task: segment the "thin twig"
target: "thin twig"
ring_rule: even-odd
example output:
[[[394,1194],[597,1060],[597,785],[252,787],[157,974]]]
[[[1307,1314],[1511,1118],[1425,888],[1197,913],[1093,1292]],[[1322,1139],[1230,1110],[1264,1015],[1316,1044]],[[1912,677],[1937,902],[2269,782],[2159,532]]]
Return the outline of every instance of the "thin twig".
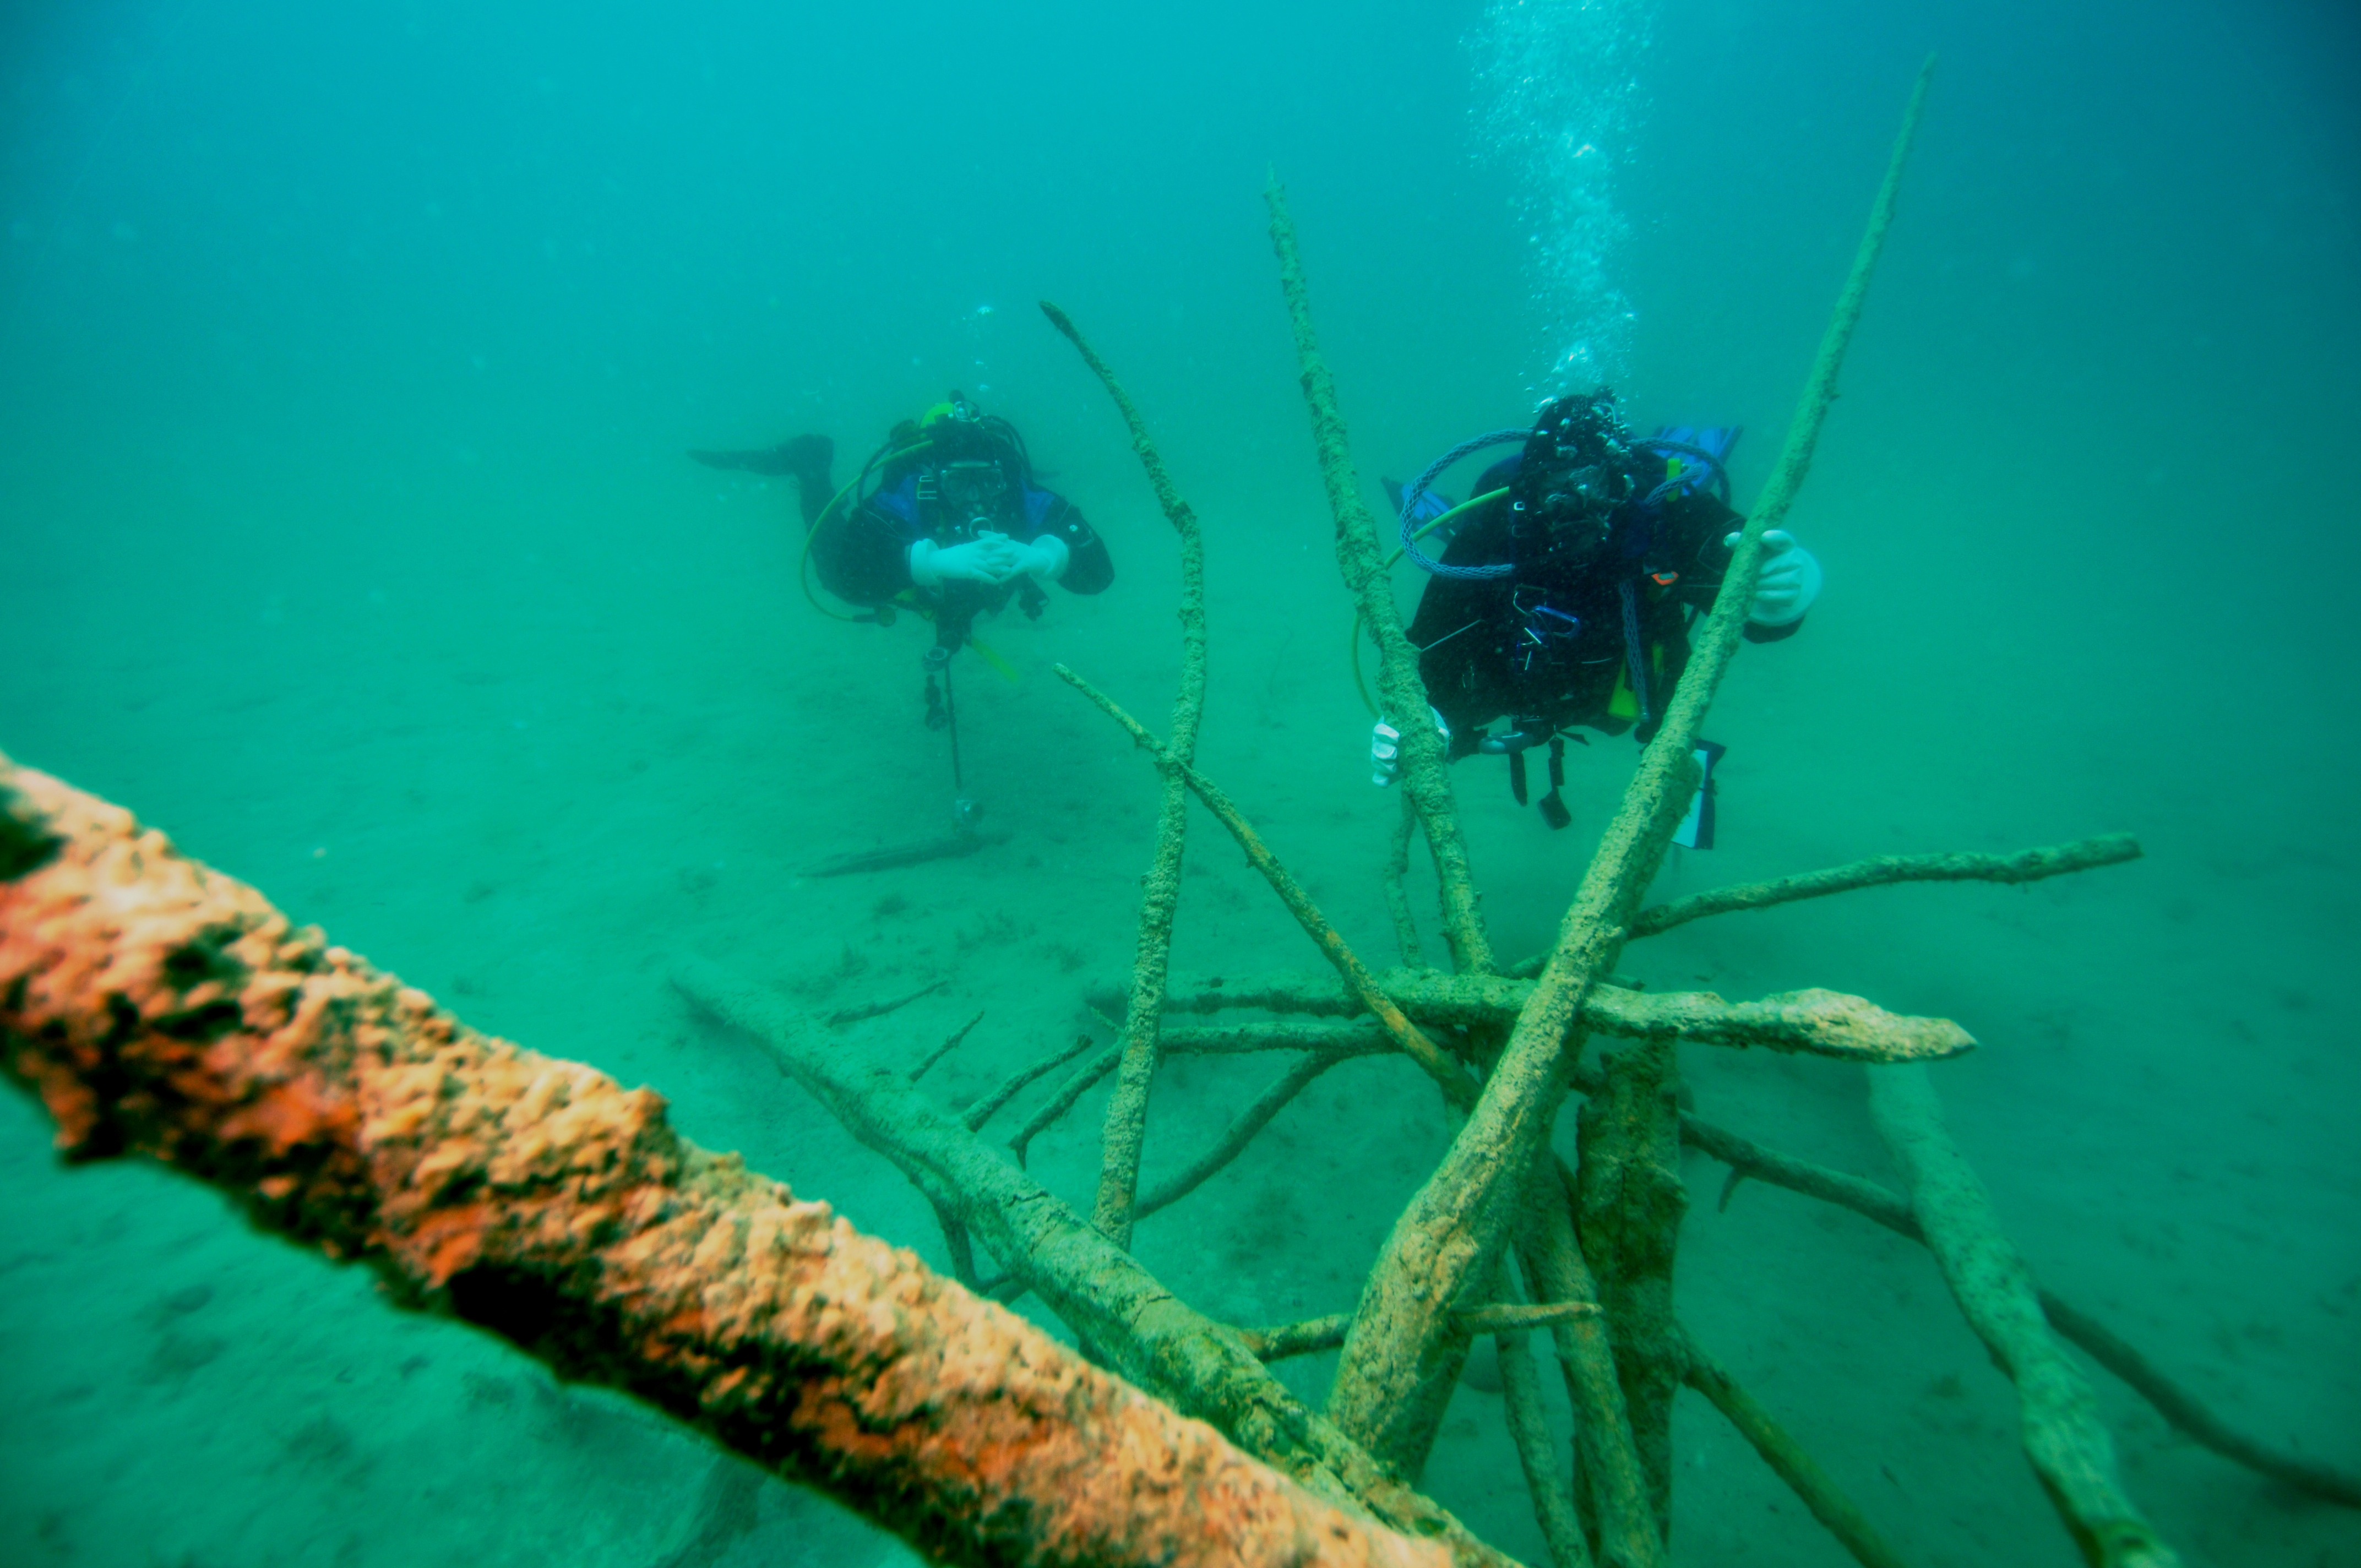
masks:
[[[1268,850],[1228,797],[1189,764],[1179,760],[1116,703],[1067,666],[1059,663],[1054,671],[1120,725],[1162,765],[1175,769],[1212,813],[1224,824],[1305,930],[1406,1053],[1433,1077],[1449,1099],[1463,1104],[1474,1097],[1466,1071],[1439,1049],[1389,999],[1301,885]]]
[[[1522,1332],[1540,1328],[1551,1328],[1599,1316],[1599,1308],[1590,1301],[1568,1300],[1535,1305],[1488,1306],[1455,1310],[1450,1315],[1455,1332],[1469,1336]],[[1352,1320],[1352,1313],[1330,1314],[1273,1328],[1233,1330],[1258,1359],[1266,1362],[1334,1349],[1342,1344]]]
[[[955,1277],[971,1290],[976,1289],[979,1283],[971,1236],[966,1225],[950,1206],[941,1201],[929,1200],[944,1236]]]
[[[980,1023],[984,1014],[981,1010],[976,1015],[954,1032],[939,1046],[927,1056],[908,1075],[911,1081],[915,1083],[928,1070],[959,1046],[972,1030]]]
[[[1155,854],[1145,878],[1130,1005],[1123,1029],[1124,1055],[1104,1122],[1101,1174],[1092,1222],[1119,1247],[1130,1245],[1149,1091],[1158,1063],[1162,996],[1181,873],[1187,817],[1183,782],[1168,767],[1164,774]],[[1112,371],[1062,310],[1044,300],[1039,308],[1100,379],[1120,412],[1158,501],[1180,539],[1181,589],[1178,615],[1181,638],[1181,664],[1168,740],[1170,754],[1184,765],[1192,760],[1202,713],[1207,668],[1202,540],[1193,510],[1180,496],[1140,415]]]
[[[1036,1062],[1014,1074],[993,1091],[978,1100],[962,1113],[962,1120],[972,1132],[980,1130],[1001,1108],[1030,1084],[1098,1045],[1087,1035],[1082,1035],[1068,1047]]]
[[[1172,1028],[1160,1033],[1165,1055],[1237,1055],[1282,1050],[1307,1051],[1332,1063],[1351,1057],[1388,1054],[1398,1049],[1394,1041],[1374,1024],[1343,1026],[1277,1023],[1232,1028]],[[1070,1111],[1086,1091],[1107,1074],[1119,1058],[1119,1046],[1109,1046],[1065,1083],[1038,1110],[1015,1142],[1025,1146]],[[962,1115],[972,1130],[977,1130],[1003,1105],[1025,1086],[1094,1047],[1094,1042],[1083,1036],[1070,1049],[1028,1067]],[[1143,1200],[1137,1218],[1183,1195],[1173,1193],[1153,1201]],[[1213,1172],[1209,1169],[1198,1176],[1192,1186]]]
[[[2138,840],[2129,834],[2110,834],[2008,855],[1961,853],[1872,857],[1846,864],[1790,877],[1710,890],[1642,910],[1633,920],[1631,934],[1633,939],[1656,935],[1695,919],[1736,911],[1768,907],[1868,887],[1911,882],[1982,881],[2007,884],[2022,883],[2133,861],[2143,855]]]
[[[1945,1129],[1938,1101],[1925,1068],[1907,1064],[1869,1073],[1872,1115],[1910,1188],[1912,1206],[1961,1313],[2016,1387],[2025,1450],[2069,1533],[2090,1561],[2125,1568],[2176,1568],[2180,1561],[2124,1491],[2116,1469],[2114,1447],[2086,1378],[2054,1342],[2026,1265],[2003,1231],[1985,1190]]]
[[[1446,937],[1459,970],[1488,973],[1497,967],[1451,792],[1444,741],[1425,718],[1429,704],[1414,649],[1402,626],[1371,515],[1362,499],[1331,373],[1318,346],[1296,232],[1275,175],[1264,192],[1319,464],[1334,524],[1335,555],[1345,581],[1356,598],[1364,624],[1379,647],[1379,698],[1400,729],[1401,785],[1425,827],[1442,892]]]
[[[840,1027],[849,1024],[891,1014],[942,988],[949,981],[939,980],[896,998],[839,1010],[827,1014],[825,1022],[829,1027]]]
[[[1553,1341],[1576,1423],[1576,1467],[1582,1488],[1576,1498],[1598,1530],[1601,1554],[1618,1568],[1659,1568],[1666,1561],[1663,1535],[1649,1504],[1646,1482],[1616,1365],[1608,1325],[1602,1315],[1589,1314],[1553,1325]],[[1599,1290],[1574,1232],[1575,1175],[1559,1160],[1536,1161],[1526,1190],[1516,1245],[1528,1295],[1542,1300],[1597,1303]]]
[[[1026,1164],[1031,1141],[1067,1113],[1083,1093],[1116,1069],[1122,1059],[1123,1047],[1120,1042],[1104,1048],[1069,1078],[1009,1141],[1008,1146],[1020,1168]]]
[[[1382,875],[1383,892],[1404,966],[1416,968],[1423,962],[1422,946],[1404,882],[1411,842],[1418,828],[1417,806],[1409,793],[1403,791]]]
[[[1571,1468],[1559,1460],[1550,1437],[1540,1390],[1540,1379],[1525,1329],[1510,1326],[1496,1331],[1495,1349],[1501,1379],[1504,1419],[1519,1457],[1538,1526],[1555,1568],[1592,1568],[1594,1563],[1570,1486]],[[1515,1269],[1505,1266],[1499,1267],[1498,1293],[1512,1299],[1517,1291]],[[1465,1326],[1469,1317],[1463,1313],[1458,1321]]]
[[[1159,1183],[1138,1201],[1137,1216],[1142,1219],[1182,1199],[1235,1158],[1254,1137],[1312,1081],[1347,1058],[1343,1052],[1305,1055],[1236,1116],[1215,1144],[1182,1170]],[[1389,1040],[1382,1048],[1392,1049]]]
[[[1904,1568],[1903,1560],[1819,1465],[1755,1398],[1699,1348],[1685,1328],[1678,1330],[1684,1380],[1715,1406],[1821,1523],[1864,1568]]]
[[[1251,1023],[1235,1025],[1169,1025],[1162,1031],[1167,1055],[1244,1055],[1282,1050],[1299,1050],[1343,1056],[1363,1056],[1394,1051],[1394,1042],[1380,1025],[1367,1020],[1344,1024],[1289,1022]]]
[[[1264,1363],[1334,1349],[1341,1344],[1351,1320],[1351,1314],[1337,1313],[1268,1329],[1236,1329],[1235,1332],[1252,1354]]]

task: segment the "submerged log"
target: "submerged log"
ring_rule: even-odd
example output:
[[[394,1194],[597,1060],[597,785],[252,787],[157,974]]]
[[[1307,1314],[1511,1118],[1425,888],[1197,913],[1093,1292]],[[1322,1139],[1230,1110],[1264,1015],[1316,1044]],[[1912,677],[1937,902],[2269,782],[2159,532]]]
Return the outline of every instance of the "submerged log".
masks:
[[[290,922],[253,890],[186,859],[125,812],[0,758],[0,1060],[49,1104],[69,1158],[143,1154],[230,1192],[261,1227],[378,1270],[404,1306],[436,1306],[500,1333],[565,1375],[626,1389],[772,1470],[818,1486],[941,1562],[972,1564],[1444,1564],[1444,1547],[1399,1535],[1255,1461],[1226,1442],[810,1201],[675,1134],[658,1095],[475,1033],[415,990]]]

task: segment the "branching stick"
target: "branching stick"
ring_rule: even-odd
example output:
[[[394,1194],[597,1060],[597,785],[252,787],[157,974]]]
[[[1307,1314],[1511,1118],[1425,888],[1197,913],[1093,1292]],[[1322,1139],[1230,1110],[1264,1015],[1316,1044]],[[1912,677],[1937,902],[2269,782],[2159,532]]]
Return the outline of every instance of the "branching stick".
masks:
[[[1266,187],[1266,202],[1318,459],[1334,524],[1335,554],[1345,582],[1358,600],[1363,620],[1379,648],[1378,686],[1381,704],[1400,729],[1401,784],[1423,824],[1441,886],[1446,934],[1457,969],[1488,973],[1497,968],[1452,795],[1444,742],[1426,717],[1429,705],[1417,658],[1401,622],[1370,512],[1362,499],[1332,375],[1320,352],[1309,309],[1308,287],[1283,190],[1274,177]]]
[[[1180,892],[1186,826],[1186,788],[1177,772],[1164,767],[1156,851],[1144,882],[1130,1006],[1124,1020],[1122,1065],[1104,1121],[1101,1177],[1092,1222],[1120,1247],[1129,1245],[1149,1093],[1159,1058],[1159,1036],[1173,919]],[[1184,765],[1192,759],[1202,718],[1207,668],[1202,541],[1193,510],[1178,491],[1143,420],[1107,365],[1060,308],[1044,300],[1039,307],[1057,330],[1070,341],[1105,388],[1120,412],[1159,503],[1180,538],[1181,664],[1167,744],[1170,755]]]
[[[1065,665],[1058,664],[1055,672],[1117,722],[1162,765],[1176,770],[1208,809],[1220,820],[1369,1012],[1375,1014],[1403,1050],[1433,1078],[1447,1098],[1463,1104],[1473,1095],[1466,1072],[1431,1041],[1395,1004],[1299,883],[1269,850],[1229,798],[1188,763],[1177,758],[1118,705]]]

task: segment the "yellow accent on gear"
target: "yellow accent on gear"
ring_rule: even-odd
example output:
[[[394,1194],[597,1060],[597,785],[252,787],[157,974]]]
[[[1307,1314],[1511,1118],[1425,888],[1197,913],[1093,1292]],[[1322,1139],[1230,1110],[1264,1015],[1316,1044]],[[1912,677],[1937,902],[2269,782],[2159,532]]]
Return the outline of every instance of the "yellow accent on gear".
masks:
[[[972,630],[967,640],[968,643],[986,663],[1012,684],[1018,684],[1020,677],[1015,665],[1005,657],[974,636]]]

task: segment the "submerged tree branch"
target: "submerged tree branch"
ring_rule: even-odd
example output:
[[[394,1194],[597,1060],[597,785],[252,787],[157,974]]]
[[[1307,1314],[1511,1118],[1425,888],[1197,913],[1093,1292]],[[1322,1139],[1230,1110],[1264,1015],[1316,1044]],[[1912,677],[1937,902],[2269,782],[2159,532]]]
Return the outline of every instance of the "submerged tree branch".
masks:
[[[1644,992],[1600,981],[1586,991],[1579,1015],[1584,1027],[1618,1036],[1675,1039],[1696,1044],[1804,1053],[1863,1063],[1940,1059],[1974,1048],[1974,1039],[1951,1020],[1893,1014],[1861,998],[1815,988],[1733,1004],[1710,992]],[[1374,972],[1370,981],[1409,1018],[1427,1025],[1505,1026],[1512,1024],[1533,993],[1534,982],[1500,976],[1445,975],[1433,970],[1392,969]],[[1167,1005],[1172,1012],[1202,1013],[1245,1008],[1347,1017],[1364,1010],[1357,994],[1322,976],[1268,972],[1231,977],[1174,976],[1167,990]]]
[[[1150,1086],[1158,1065],[1163,989],[1180,888],[1186,828],[1186,789],[1175,770],[1164,768],[1156,850],[1145,878],[1131,998],[1123,1030],[1124,1047],[1118,1078],[1104,1120],[1102,1170],[1092,1222],[1119,1246],[1129,1245]],[[1172,757],[1184,765],[1192,759],[1202,719],[1207,667],[1202,541],[1193,510],[1180,494],[1141,417],[1109,367],[1062,311],[1045,300],[1039,307],[1057,330],[1071,343],[1114,400],[1161,508],[1180,538],[1181,587],[1178,615],[1181,637],[1181,667],[1167,742]]]
[[[2177,1430],[2215,1453],[2328,1501],[2361,1509],[2361,1476],[2302,1457],[2285,1453],[2237,1431],[2105,1325],[2048,1289],[2038,1290],[2038,1303],[2049,1325],[2144,1398]],[[1682,1119],[1683,1143],[1730,1167],[1734,1178],[1743,1175],[1845,1208],[1922,1245],[1927,1241],[1908,1201],[1882,1185],[1772,1150],[1727,1129],[1685,1113]]]
[[[2180,1560],[2121,1487],[2112,1439],[2100,1420],[2089,1384],[2053,1342],[2026,1267],[2004,1234],[1982,1183],[1948,1135],[1935,1092],[1923,1069],[1905,1065],[1869,1075],[1872,1116],[1910,1185],[1912,1207],[1962,1314],[2017,1388],[2023,1445],[2060,1518],[2088,1561],[2112,1568],[2177,1568]]]
[[[1634,939],[1657,935],[1690,921],[1724,913],[1769,907],[1869,887],[1904,883],[1973,881],[2017,884],[2137,860],[2143,852],[2136,838],[2128,834],[2110,834],[2007,855],[1960,853],[1872,857],[1836,867],[1784,878],[1710,890],[1644,909],[1635,917],[1630,934]]]
[[[1716,1407],[1774,1472],[1863,1568],[1904,1568],[1903,1561],[1856,1506],[1772,1415],[1697,1345],[1685,1328],[1678,1330],[1684,1380]]]
[[[1230,832],[1300,924],[1368,1009],[1382,1023],[1402,1049],[1433,1078],[1449,1100],[1464,1104],[1474,1093],[1466,1069],[1440,1050],[1388,997],[1369,971],[1302,888],[1264,844],[1240,811],[1221,790],[1160,743],[1117,704],[1064,664],[1057,665],[1055,672],[1126,730],[1137,744],[1164,766],[1176,770],[1203,804]]]
[[[0,1065],[48,1103],[70,1158],[144,1155],[203,1178],[232,1196],[257,1226],[376,1270],[394,1302],[478,1322],[570,1377],[623,1388],[767,1469],[818,1486],[939,1562],[994,1568],[1300,1561],[1440,1565],[1445,1546],[1377,1527],[1335,1494],[1324,1499],[845,1221],[829,1209],[678,1136],[656,1094],[476,1033],[423,994],[290,922],[252,889],[185,859],[126,813],[0,758]],[[844,1047],[816,1017],[804,1029],[816,1055]],[[875,1076],[919,1100],[898,1062]]]
[[[1225,1433],[1230,1440],[1331,1499],[1356,1502],[1389,1526],[1442,1542],[1463,1568],[1506,1568],[1507,1561],[1444,1510],[1386,1471],[1329,1422],[1303,1407],[1252,1357],[1234,1332],[1189,1308],[1125,1253],[1021,1169],[990,1149],[898,1074],[851,1058],[782,997],[701,961],[683,960],[674,970],[674,984],[698,1007],[759,1042],[860,1141],[886,1157],[928,1197],[952,1208],[984,1245],[1122,1376]]]
[[[1379,699],[1400,728],[1403,789],[1421,817],[1438,876],[1447,937],[1457,969],[1488,973],[1497,967],[1453,798],[1443,740],[1426,718],[1428,696],[1401,620],[1370,513],[1362,499],[1333,378],[1318,346],[1298,241],[1282,190],[1274,176],[1265,192],[1271,232],[1318,459],[1334,521],[1335,555],[1345,584],[1357,599],[1363,622],[1379,646]]]

